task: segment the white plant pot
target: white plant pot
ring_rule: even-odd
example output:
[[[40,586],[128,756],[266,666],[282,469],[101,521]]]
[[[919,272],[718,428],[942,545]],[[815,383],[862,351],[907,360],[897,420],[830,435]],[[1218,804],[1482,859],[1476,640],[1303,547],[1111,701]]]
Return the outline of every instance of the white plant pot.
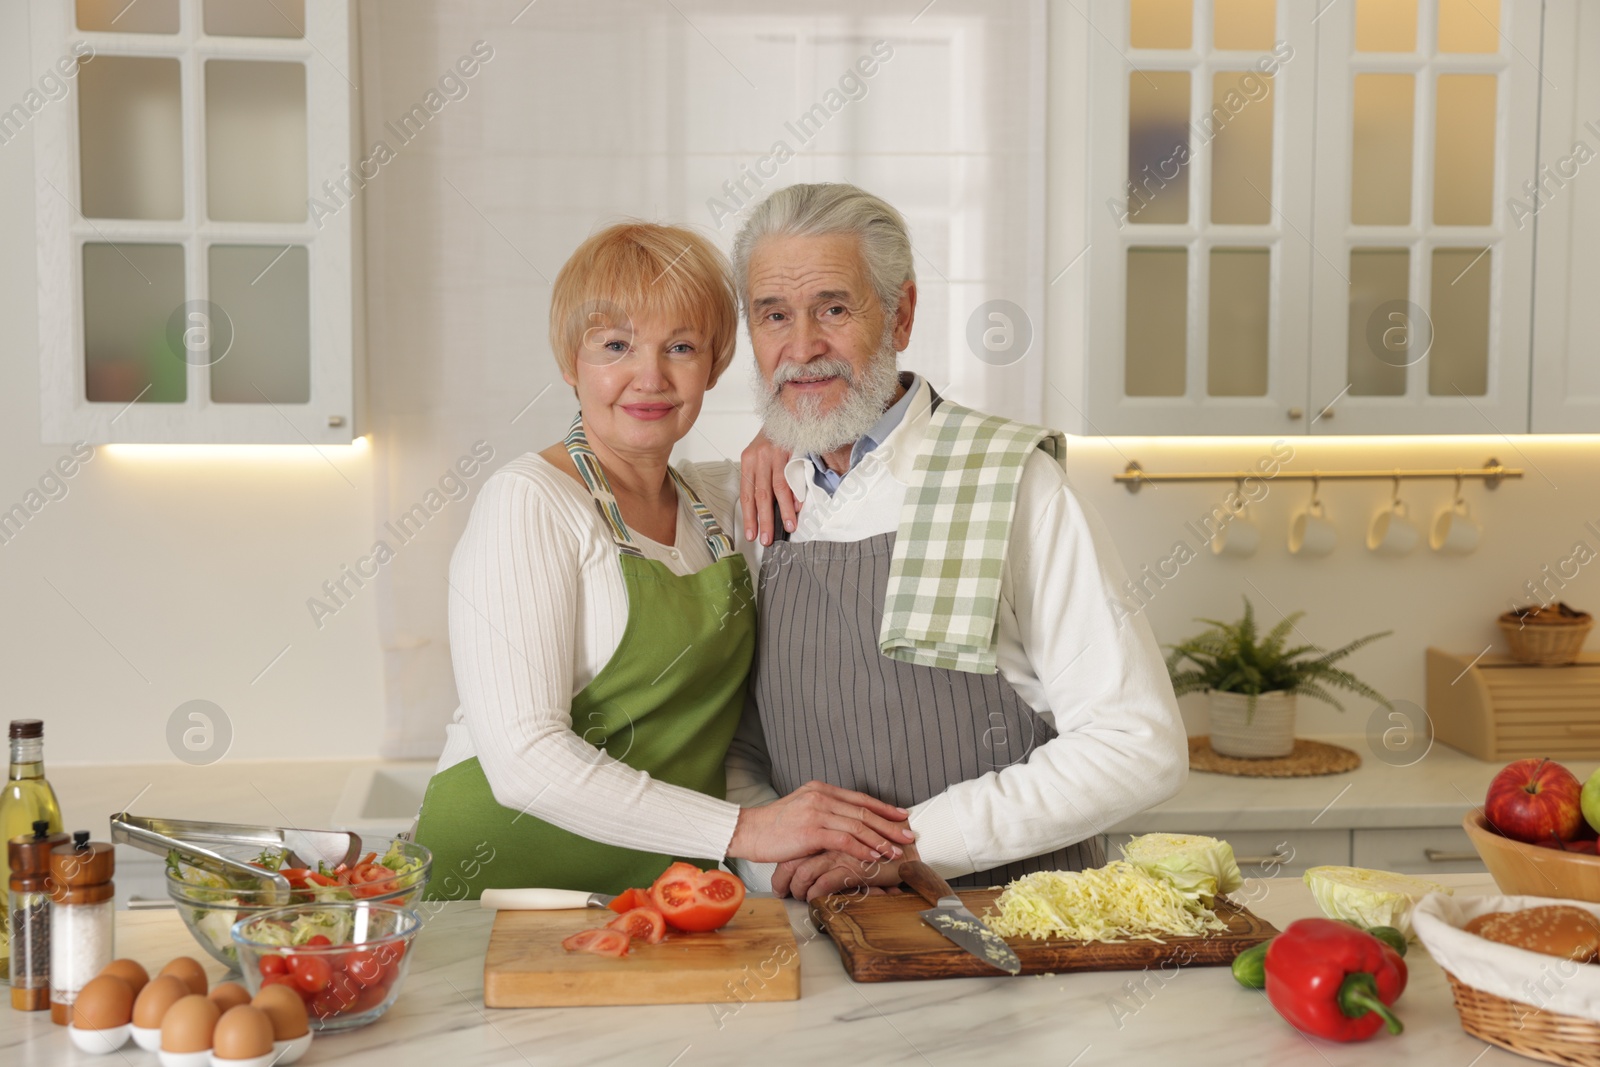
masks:
[[[1242,758],[1270,758],[1288,756],[1294,748],[1296,693],[1281,690],[1261,694],[1256,699],[1254,711],[1247,723],[1248,695],[1214,691],[1210,693],[1210,745],[1219,755]]]

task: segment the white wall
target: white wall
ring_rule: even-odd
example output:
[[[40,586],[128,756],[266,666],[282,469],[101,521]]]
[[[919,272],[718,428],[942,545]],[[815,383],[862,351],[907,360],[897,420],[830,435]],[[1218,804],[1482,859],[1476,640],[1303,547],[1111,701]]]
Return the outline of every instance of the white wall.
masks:
[[[1439,556],[1424,545],[1400,559],[1376,557],[1364,547],[1367,524],[1393,491],[1391,481],[1321,483],[1320,496],[1341,540],[1332,555],[1318,560],[1292,556],[1285,545],[1288,521],[1310,498],[1309,482],[1267,482],[1265,496],[1253,510],[1263,534],[1254,558],[1215,557],[1188,523],[1200,519],[1235,489],[1232,483],[1146,485],[1134,495],[1111,479],[1133,459],[1149,472],[1253,469],[1273,445],[1273,439],[1071,438],[1068,463],[1075,489],[1107,520],[1130,575],[1177,573],[1169,582],[1150,582],[1146,615],[1162,643],[1176,642],[1203,628],[1193,617],[1238,618],[1247,594],[1263,620],[1275,624],[1282,612],[1307,611],[1299,628],[1309,642],[1331,648],[1368,633],[1392,628],[1395,634],[1358,652],[1347,662],[1356,674],[1392,699],[1424,704],[1424,649],[1431,645],[1472,656],[1490,646],[1505,651],[1495,618],[1513,603],[1530,603],[1524,584],[1567,574],[1566,588],[1551,580],[1546,595],[1600,613],[1600,437],[1484,437],[1284,439],[1294,451],[1284,470],[1479,467],[1492,456],[1527,473],[1492,490],[1469,480],[1463,494],[1484,529],[1477,552],[1468,556]],[[1355,697],[1344,714],[1315,702],[1302,702],[1302,732],[1363,733],[1374,706]],[[1454,494],[1454,480],[1404,483],[1401,496],[1424,528]],[[1205,731],[1199,698],[1184,701],[1191,734]],[[1190,563],[1164,562],[1181,558],[1180,542],[1197,553]]]
[[[359,595],[318,630],[304,602],[371,544],[374,521],[370,451],[325,448],[325,457],[301,448],[144,450],[103,448],[66,483],[67,495],[45,504],[0,551],[0,677],[4,678],[2,718],[37,716],[47,721],[47,757],[51,762],[168,761],[167,719],[181,703],[200,698],[219,705],[234,725],[232,756],[244,758],[376,755],[382,693],[373,596]],[[0,512],[21,501],[67,449],[40,446],[32,134],[27,131],[0,146]],[[20,102],[41,73],[31,65],[27,4],[12,0],[0,5],[0,110]],[[73,95],[45,107],[76,107]]]

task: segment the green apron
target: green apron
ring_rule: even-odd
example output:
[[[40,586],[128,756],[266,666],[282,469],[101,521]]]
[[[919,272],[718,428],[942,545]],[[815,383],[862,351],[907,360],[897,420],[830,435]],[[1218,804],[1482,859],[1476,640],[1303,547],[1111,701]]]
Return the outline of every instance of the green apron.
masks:
[[[602,467],[587,446],[580,417],[574,421],[565,443],[614,537],[628,596],[628,617],[621,640],[607,664],[571,702],[572,729],[596,748],[657,780],[725,798],[724,759],[742,711],[756,632],[753,587],[746,563],[705,506],[674,470],[669,473],[701,522],[716,562],[685,577],[642,555],[622,520]],[[677,857],[602,844],[496,802],[479,760],[474,757],[434,774],[425,793],[415,837],[434,854],[426,899],[471,900],[490,887],[550,887],[614,893],[651,883]],[[707,869],[721,858],[709,844],[706,853],[687,860]],[[626,806],[610,814],[625,821]]]

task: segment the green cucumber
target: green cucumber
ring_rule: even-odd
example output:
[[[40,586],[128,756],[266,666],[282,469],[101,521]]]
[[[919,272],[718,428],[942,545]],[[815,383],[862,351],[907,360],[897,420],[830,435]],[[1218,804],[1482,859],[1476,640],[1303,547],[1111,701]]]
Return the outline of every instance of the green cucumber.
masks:
[[[1243,987],[1254,989],[1265,989],[1265,957],[1270,944],[1270,940],[1243,950],[1234,958],[1231,969],[1234,978]]]

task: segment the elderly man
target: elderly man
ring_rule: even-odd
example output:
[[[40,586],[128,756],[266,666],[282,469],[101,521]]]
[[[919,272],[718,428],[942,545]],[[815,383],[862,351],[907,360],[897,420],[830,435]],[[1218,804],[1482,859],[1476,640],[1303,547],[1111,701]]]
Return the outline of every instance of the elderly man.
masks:
[[[764,549],[759,584],[759,645],[729,793],[747,804],[784,794],[815,778],[908,808],[918,856],[957,886],[988,886],[1037,870],[1086,868],[1103,864],[1105,828],[1176,793],[1188,774],[1185,733],[1157,646],[1143,616],[1118,620],[1111,605],[1124,574],[1104,529],[1070,489],[1059,460],[1060,435],[961,408],[914,374],[897,372],[897,354],[910,344],[918,296],[906,223],[891,205],[849,184],[788,186],[756,207],[734,242],[733,262],[757,363],[756,386],[766,437],[792,455],[782,475],[802,506],[791,533]],[[758,888],[769,875],[774,892],[809,898],[855,885],[893,886],[899,882],[895,863],[868,865],[838,853],[824,853],[776,867],[741,863],[741,870]],[[756,494],[747,487],[747,516],[754,514]]]

